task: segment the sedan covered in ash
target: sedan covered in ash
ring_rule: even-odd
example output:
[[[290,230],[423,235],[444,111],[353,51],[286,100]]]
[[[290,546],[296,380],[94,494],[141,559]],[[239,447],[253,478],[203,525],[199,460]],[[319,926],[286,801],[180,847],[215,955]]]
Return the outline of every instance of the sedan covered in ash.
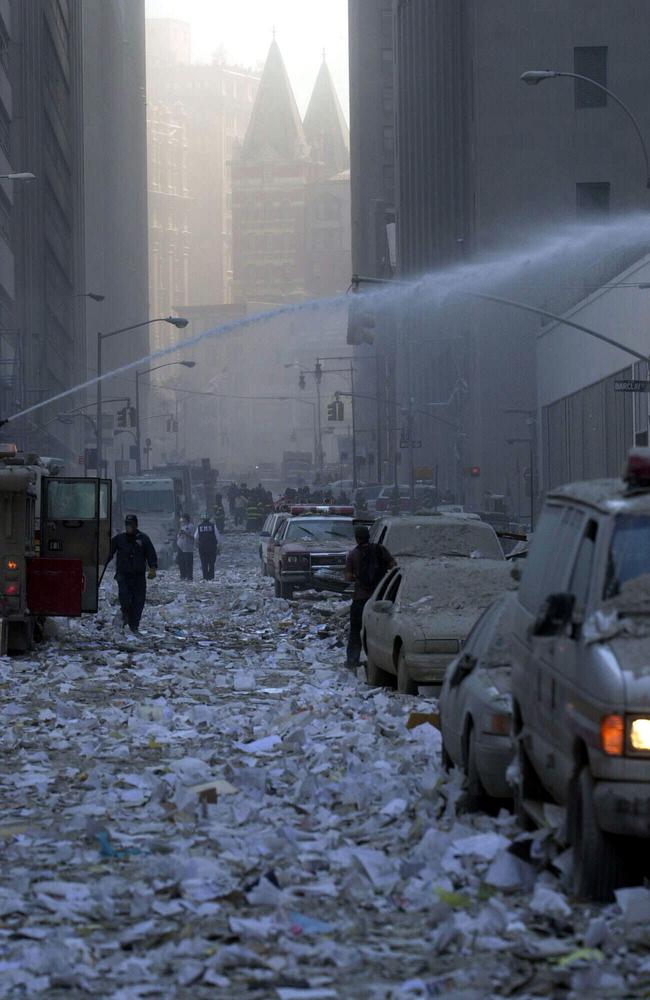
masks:
[[[481,808],[489,798],[504,799],[512,797],[512,791],[506,780],[506,771],[513,755],[511,735],[511,674],[510,635],[514,618],[514,595],[509,591],[490,606],[475,624],[462,651],[448,666],[439,700],[441,729],[443,737],[443,757],[448,766],[454,764],[465,771],[467,782],[467,796],[469,808]]]
[[[436,558],[450,556],[460,556],[498,560],[504,560],[503,549],[492,526],[480,520],[476,515],[460,514],[433,514],[427,515],[381,517],[372,527],[371,541],[384,545],[396,559],[404,557]]]
[[[398,691],[416,695],[419,684],[441,684],[448,664],[461,650],[477,618],[497,598],[515,586],[509,566],[505,561],[455,557],[444,559],[409,559],[386,575],[364,608],[362,640],[367,656],[367,678],[370,685],[393,685],[396,680]]]

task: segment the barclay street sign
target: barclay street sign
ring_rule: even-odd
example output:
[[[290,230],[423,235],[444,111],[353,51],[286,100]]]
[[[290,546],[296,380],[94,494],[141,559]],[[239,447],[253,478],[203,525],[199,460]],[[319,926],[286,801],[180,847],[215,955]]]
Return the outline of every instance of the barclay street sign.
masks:
[[[650,392],[650,380],[619,380],[614,382],[614,391],[619,392],[638,392],[636,393]]]

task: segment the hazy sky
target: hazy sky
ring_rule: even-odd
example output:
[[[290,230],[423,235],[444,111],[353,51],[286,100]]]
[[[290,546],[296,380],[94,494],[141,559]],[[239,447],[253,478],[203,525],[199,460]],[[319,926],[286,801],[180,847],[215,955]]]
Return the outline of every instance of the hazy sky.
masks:
[[[274,25],[300,109],[304,112],[325,48],[328,60],[347,118],[348,102],[347,0],[146,0],[147,17],[171,17],[191,22],[193,61],[202,62],[210,61],[214,52],[222,45],[229,61],[253,67],[263,62],[270,44]]]

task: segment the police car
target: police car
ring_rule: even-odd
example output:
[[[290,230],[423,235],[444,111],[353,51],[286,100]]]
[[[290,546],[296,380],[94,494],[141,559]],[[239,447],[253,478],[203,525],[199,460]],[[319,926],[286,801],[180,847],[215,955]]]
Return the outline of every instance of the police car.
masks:
[[[288,517],[276,536],[272,554],[271,573],[275,581],[275,593],[277,597],[292,598],[295,589],[310,589],[343,591],[345,587],[345,565],[348,552],[355,546],[353,514],[353,507],[339,506],[299,505],[291,508]]]

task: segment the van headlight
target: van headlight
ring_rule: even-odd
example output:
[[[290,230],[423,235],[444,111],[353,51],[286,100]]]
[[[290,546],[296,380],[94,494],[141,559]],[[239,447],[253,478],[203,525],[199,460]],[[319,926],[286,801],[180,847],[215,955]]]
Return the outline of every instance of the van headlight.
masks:
[[[642,751],[650,751],[650,718],[636,718],[631,721],[630,728],[630,744],[633,750]]]

